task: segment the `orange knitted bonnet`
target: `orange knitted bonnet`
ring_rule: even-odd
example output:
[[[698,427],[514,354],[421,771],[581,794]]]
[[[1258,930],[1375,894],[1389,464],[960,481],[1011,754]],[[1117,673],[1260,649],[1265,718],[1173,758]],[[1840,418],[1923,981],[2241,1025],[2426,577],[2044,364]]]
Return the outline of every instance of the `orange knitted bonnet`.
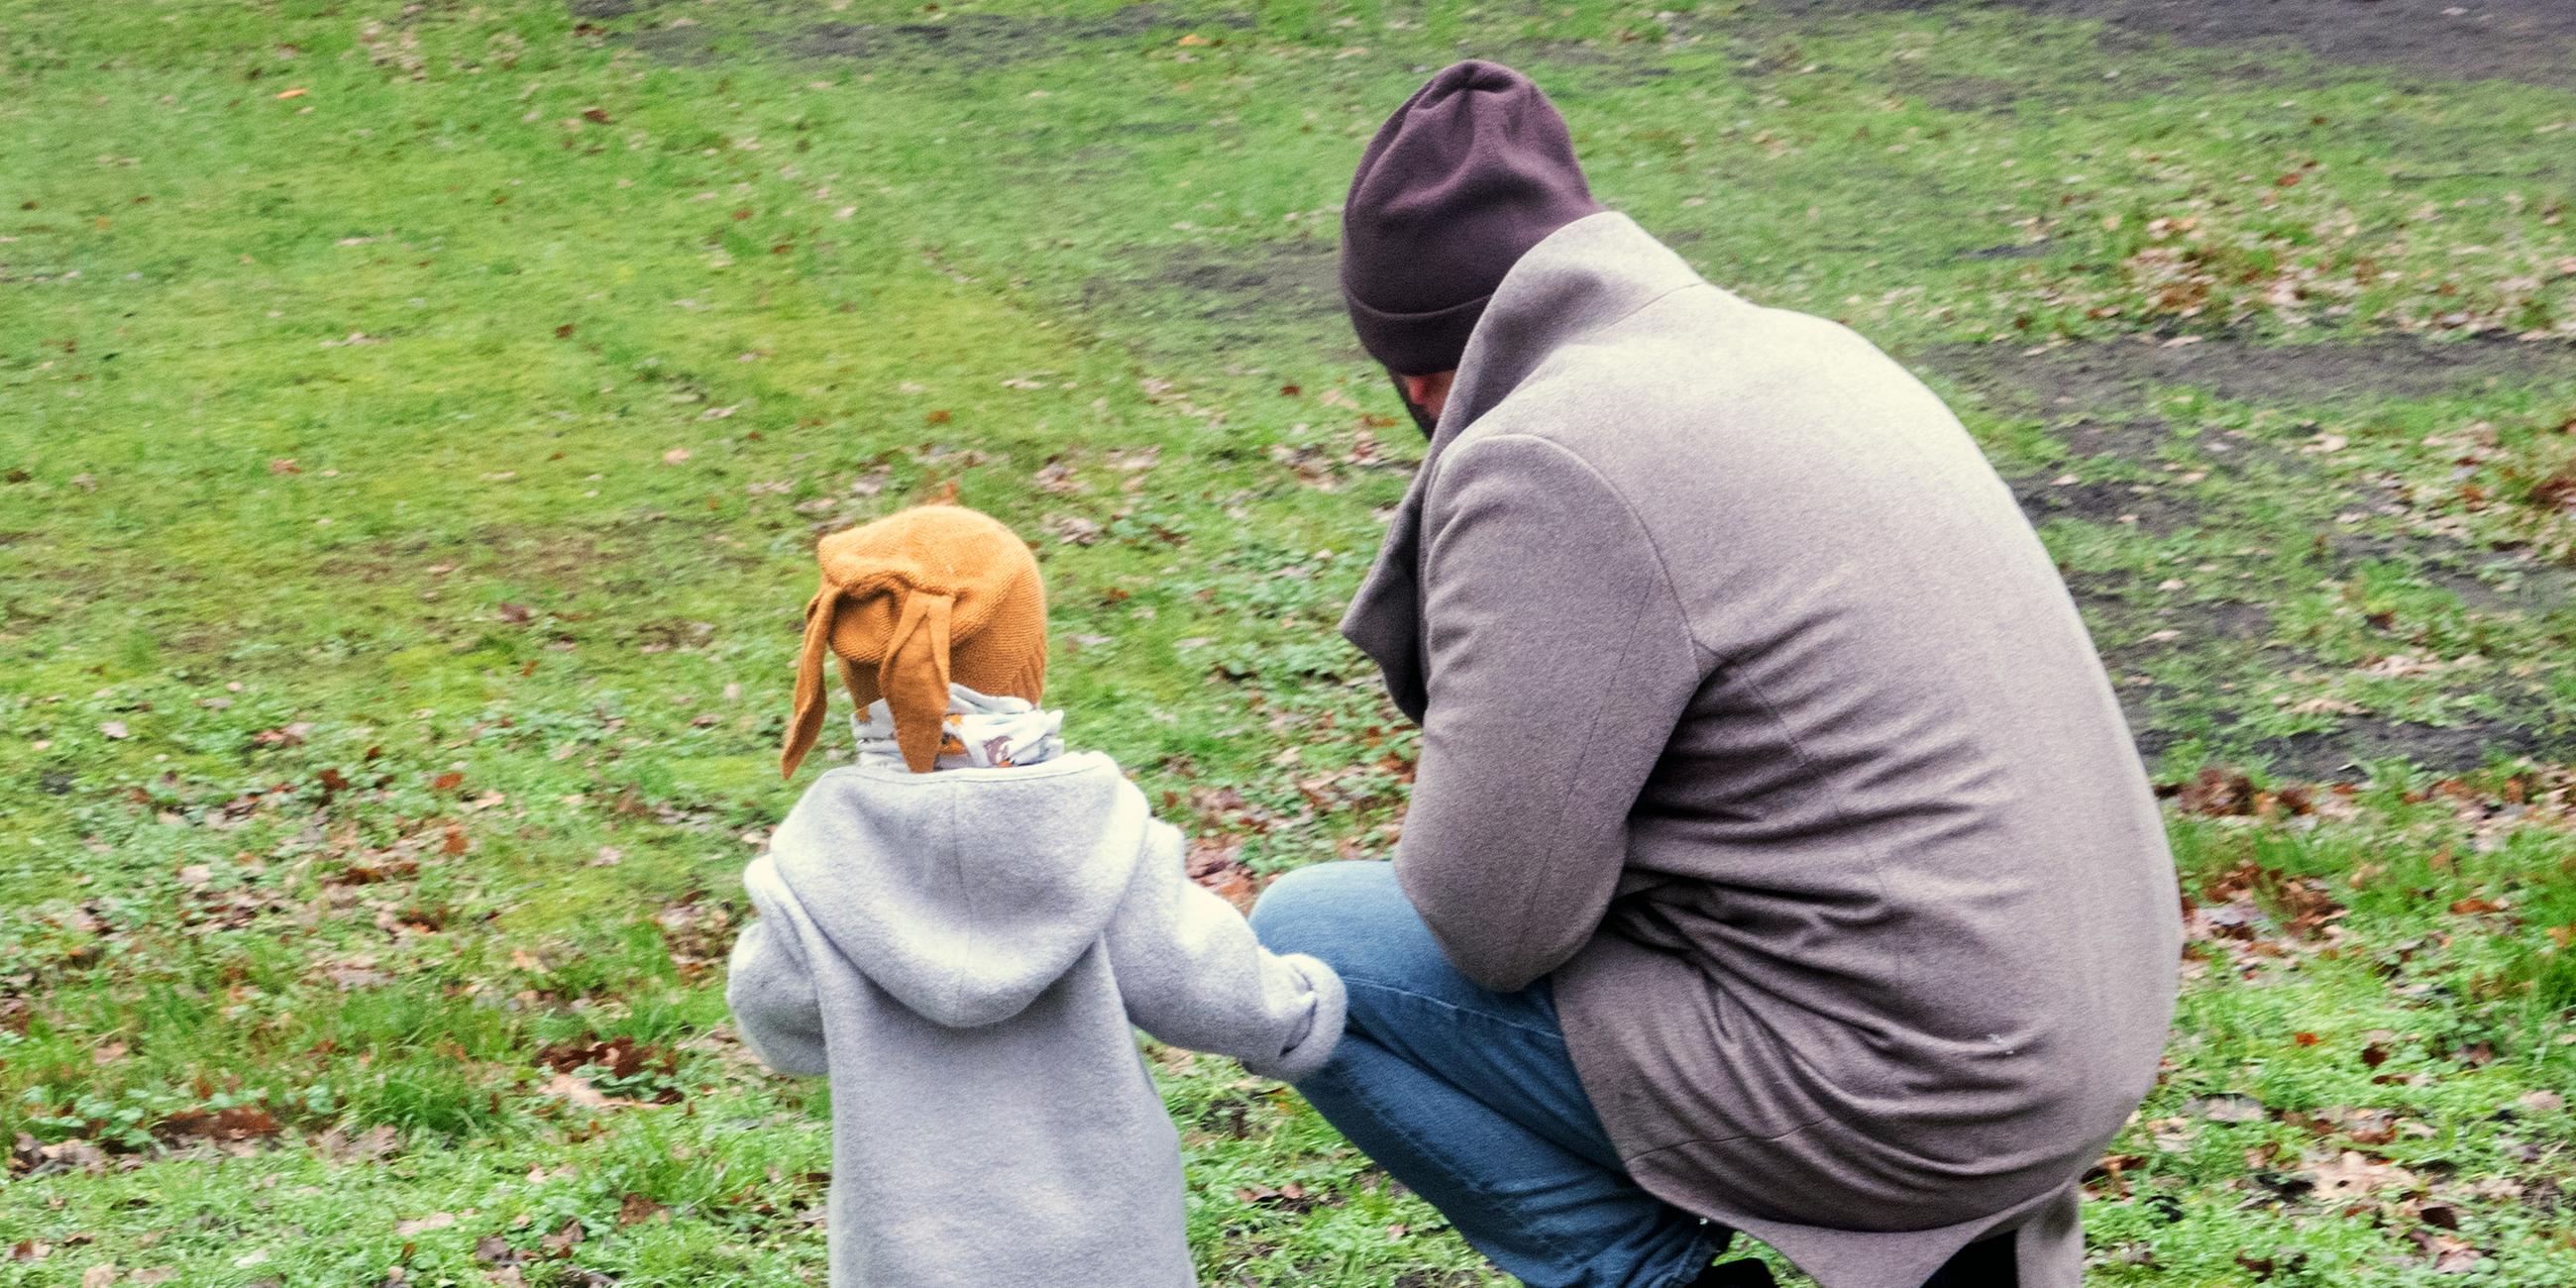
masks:
[[[827,536],[818,545],[822,585],[809,604],[791,721],[782,754],[782,775],[790,778],[819,735],[826,706],[824,668],[826,651],[837,656],[852,697],[862,710],[881,697],[889,704],[906,767],[926,774],[935,764],[953,682],[989,695],[1041,701],[1047,661],[1045,594],[1039,569],[1026,543],[1004,524],[979,512],[953,505],[928,505]]]

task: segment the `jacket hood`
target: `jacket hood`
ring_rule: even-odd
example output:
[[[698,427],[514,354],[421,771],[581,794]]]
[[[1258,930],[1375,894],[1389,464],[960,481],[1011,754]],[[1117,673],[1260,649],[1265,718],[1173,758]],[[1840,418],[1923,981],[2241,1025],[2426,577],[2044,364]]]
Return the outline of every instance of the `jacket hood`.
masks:
[[[1673,291],[1707,284],[1689,265],[1623,214],[1605,211],[1564,224],[1515,263],[1476,324],[1418,473],[1391,522],[1381,553],[1341,623],[1344,636],[1379,664],[1392,699],[1417,724],[1427,708],[1427,689],[1420,658],[1420,527],[1425,500],[1444,450],[1561,352],[1579,346]]]
[[[820,777],[773,836],[766,875],[756,863],[748,880],[775,879],[849,965],[924,1018],[951,1028],[994,1024],[1020,1013],[1100,939],[1133,879],[1153,821],[1143,796],[1107,756],[1084,752],[1034,767],[912,773],[897,769],[840,768]]]

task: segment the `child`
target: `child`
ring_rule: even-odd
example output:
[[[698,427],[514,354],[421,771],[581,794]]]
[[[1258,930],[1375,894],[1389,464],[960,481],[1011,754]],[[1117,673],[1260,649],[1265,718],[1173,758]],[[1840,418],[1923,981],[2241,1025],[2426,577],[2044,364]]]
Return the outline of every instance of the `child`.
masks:
[[[773,1070],[830,1077],[835,1143],[828,1226],[833,1288],[1165,1288],[1192,1285],[1177,1138],[1132,1037],[1131,1023],[1174,1045],[1233,1056],[1261,1075],[1292,1081],[1323,1064],[1342,1031],[1344,988],[1320,961],[1268,954],[1232,907],[1185,877],[1181,841],[1107,756],[1063,750],[1060,713],[1040,710],[1046,662],[1044,586],[1026,544],[992,517],[943,504],[913,509],[821,541],[822,587],[810,605],[782,771],[791,776],[822,728],[826,653],[836,656],[857,707],[858,764],[826,772],[798,803],[744,878],[759,914],[733,950],[728,998],[746,1045]]]

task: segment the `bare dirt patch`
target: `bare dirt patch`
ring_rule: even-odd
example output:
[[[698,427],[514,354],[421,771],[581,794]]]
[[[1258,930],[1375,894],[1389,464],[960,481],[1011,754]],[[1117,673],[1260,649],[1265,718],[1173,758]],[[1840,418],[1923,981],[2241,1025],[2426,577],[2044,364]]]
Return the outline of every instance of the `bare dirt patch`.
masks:
[[[2399,336],[2380,336],[2343,342],[2280,346],[2219,339],[2185,344],[2146,338],[2030,349],[2001,344],[1940,346],[1917,355],[1931,369],[2015,403],[2092,408],[2135,401],[2138,392],[2160,386],[2190,386],[2236,401],[2260,404],[2331,404],[2357,399],[2411,399],[2576,381],[2576,345],[2494,339],[2434,342]]]
[[[2172,535],[2202,520],[2201,509],[2150,484],[2134,484],[2111,480],[2060,482],[2052,475],[2014,481],[2014,495],[2035,525],[2057,518],[2074,518],[2098,524],[2130,527],[2155,536]]]
[[[1213,343],[1259,343],[1277,339],[1283,330],[1315,334],[1326,349],[1353,348],[1342,312],[1335,244],[1319,242],[1270,245],[1239,250],[1205,246],[1176,247],[1162,252],[1141,252],[1131,260],[1135,270],[1120,276],[1095,279],[1082,290],[1082,310],[1088,314],[1115,318],[1140,310],[1198,320],[1216,330]]]
[[[1064,54],[1071,45],[1095,41],[1132,40],[1163,29],[1236,30],[1251,28],[1254,19],[1242,14],[1192,15],[1163,4],[1140,2],[1097,17],[961,12],[899,23],[822,22],[782,31],[755,32],[751,38],[765,51],[798,58],[969,71]],[[656,27],[630,33],[624,39],[644,51],[679,62],[704,58],[718,35],[703,25]],[[636,9],[628,0],[575,0],[575,9],[613,7],[617,17]]]
[[[2328,63],[2387,66],[2446,79],[2506,79],[2546,85],[2576,85],[2576,6],[2561,0],[1896,0],[1778,0],[1783,9],[1797,14],[1819,14],[1856,9],[1907,11],[1976,8],[2012,9],[2057,18],[2099,21],[2133,45],[2166,38],[2186,46],[2266,52],[2297,52]]]
[[[2401,757],[2419,767],[2438,772],[2471,769],[2483,765],[2490,755],[2519,756],[2544,752],[2549,745],[2529,728],[2500,721],[2480,721],[2457,726],[2441,727],[2371,718],[2350,718],[2331,731],[2306,733],[2254,743],[2253,750],[2269,761],[2274,773],[2287,778],[2311,781],[2346,781],[2372,762]]]

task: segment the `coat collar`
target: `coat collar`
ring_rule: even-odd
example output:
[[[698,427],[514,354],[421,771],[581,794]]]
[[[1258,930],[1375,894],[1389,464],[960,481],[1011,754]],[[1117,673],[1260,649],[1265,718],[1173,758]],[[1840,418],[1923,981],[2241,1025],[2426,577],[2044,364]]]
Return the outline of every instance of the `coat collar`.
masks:
[[[1554,354],[1626,318],[1669,292],[1705,283],[1687,264],[1622,213],[1604,212],[1569,223],[1535,246],[1511,269],[1473,332],[1423,463],[1391,522],[1388,538],[1342,623],[1343,635],[1378,663],[1395,704],[1418,724],[1428,706],[1421,636],[1421,528],[1424,506],[1441,454],[1471,426],[1500,405]]]

